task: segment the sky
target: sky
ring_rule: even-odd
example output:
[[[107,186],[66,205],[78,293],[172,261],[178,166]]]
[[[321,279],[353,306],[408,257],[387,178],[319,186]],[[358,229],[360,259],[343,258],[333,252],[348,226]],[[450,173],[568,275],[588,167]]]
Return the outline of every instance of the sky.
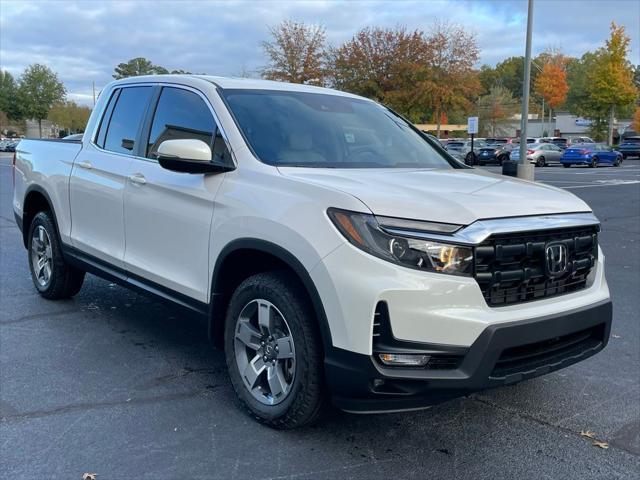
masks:
[[[233,77],[244,72],[257,76],[266,62],[260,42],[269,39],[268,27],[287,19],[324,25],[329,44],[337,45],[349,39],[359,30],[367,26],[393,27],[398,25],[428,31],[435,20],[460,24],[476,34],[481,53],[479,64],[494,65],[508,56],[524,55],[527,5],[526,0],[503,0],[343,1],[339,0],[297,1],[148,1],[144,0],[132,1],[26,1],[0,0],[0,67],[17,76],[31,63],[43,63],[55,70],[67,88],[68,98],[87,105],[92,104],[92,81],[98,91],[111,80],[114,66],[140,55],[165,68]],[[636,0],[534,0],[533,56],[548,48],[560,48],[565,55],[578,56],[602,46],[608,35],[610,21],[624,25],[631,38],[630,62],[640,65],[640,2]]]

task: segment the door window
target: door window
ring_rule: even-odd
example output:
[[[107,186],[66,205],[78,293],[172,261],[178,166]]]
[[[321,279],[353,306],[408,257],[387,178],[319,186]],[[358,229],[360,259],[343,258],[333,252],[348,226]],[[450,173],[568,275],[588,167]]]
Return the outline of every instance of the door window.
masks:
[[[152,91],[152,87],[133,87],[123,88],[116,102],[107,130],[103,148],[113,152],[129,154],[133,154],[136,140],[140,126],[149,102]]]
[[[177,88],[165,87],[162,91],[156,109],[149,137],[146,157],[151,158],[156,158],[158,148],[163,141],[173,139],[199,139],[211,147],[216,127],[214,119],[209,109],[200,96],[190,91]]]

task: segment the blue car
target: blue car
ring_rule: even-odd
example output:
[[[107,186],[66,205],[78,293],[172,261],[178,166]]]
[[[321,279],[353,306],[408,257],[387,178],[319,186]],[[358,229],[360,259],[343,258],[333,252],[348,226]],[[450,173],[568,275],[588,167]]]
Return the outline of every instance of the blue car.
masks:
[[[621,153],[604,144],[578,144],[566,149],[563,153],[560,161],[565,168],[575,165],[587,165],[593,168],[603,165],[611,165],[618,167],[622,164],[623,158]]]

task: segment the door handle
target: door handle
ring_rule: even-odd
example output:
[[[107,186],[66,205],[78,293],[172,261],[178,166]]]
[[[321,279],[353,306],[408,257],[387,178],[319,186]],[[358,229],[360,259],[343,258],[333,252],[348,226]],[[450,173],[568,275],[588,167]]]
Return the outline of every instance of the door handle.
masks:
[[[133,183],[139,185],[145,185],[147,182],[145,177],[141,174],[137,173],[130,176],[129,175],[129,180]]]
[[[92,165],[90,162],[86,161],[82,161],[78,163],[78,166],[84,169],[92,169]]]

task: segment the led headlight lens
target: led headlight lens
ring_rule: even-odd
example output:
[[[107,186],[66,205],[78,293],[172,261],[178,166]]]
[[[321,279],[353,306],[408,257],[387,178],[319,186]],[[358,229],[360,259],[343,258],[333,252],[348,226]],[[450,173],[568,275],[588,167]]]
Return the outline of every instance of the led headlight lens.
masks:
[[[383,224],[382,228],[375,216],[366,214],[336,209],[328,209],[329,216],[338,229],[350,243],[371,254],[397,264],[416,269],[458,275],[472,275],[473,251],[471,247],[415,238],[411,238],[411,231],[442,234],[450,233],[462,227],[457,225],[415,221],[411,220],[381,218]],[[386,232],[383,227],[392,223],[394,233]]]

